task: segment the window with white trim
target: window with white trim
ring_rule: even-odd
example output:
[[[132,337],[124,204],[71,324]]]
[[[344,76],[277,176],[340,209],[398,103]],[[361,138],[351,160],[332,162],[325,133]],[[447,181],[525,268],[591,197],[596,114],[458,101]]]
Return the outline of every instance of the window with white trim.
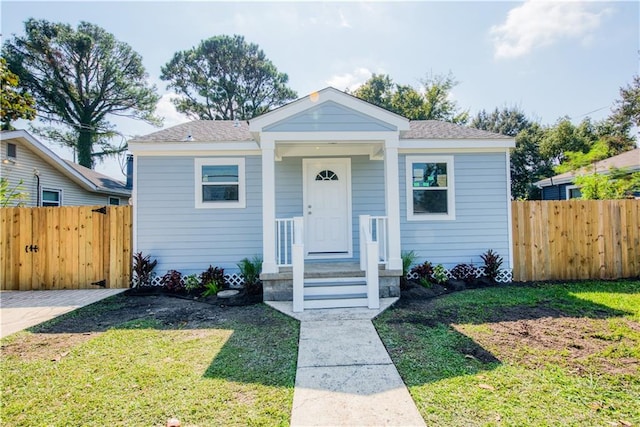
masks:
[[[44,207],[56,207],[62,205],[62,190],[58,189],[42,189],[41,200],[41,205]]]
[[[246,204],[245,197],[245,162],[244,158],[197,158],[195,161],[195,208],[245,208]]]
[[[406,161],[407,215],[407,220],[455,220],[454,161],[453,156],[407,156]]]

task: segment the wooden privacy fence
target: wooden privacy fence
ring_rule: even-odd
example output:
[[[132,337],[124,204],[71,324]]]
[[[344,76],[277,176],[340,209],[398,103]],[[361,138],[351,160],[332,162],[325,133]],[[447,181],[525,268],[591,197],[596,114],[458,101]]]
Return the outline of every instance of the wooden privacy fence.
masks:
[[[632,278],[640,276],[640,200],[610,200],[594,201],[568,200],[566,201],[544,201],[512,202],[514,259],[513,280],[520,281]]]
[[[2,240],[0,244],[0,290],[61,289],[122,288],[129,287],[131,273],[132,241],[132,208],[128,206],[71,206],[67,207],[0,208],[0,230]]]

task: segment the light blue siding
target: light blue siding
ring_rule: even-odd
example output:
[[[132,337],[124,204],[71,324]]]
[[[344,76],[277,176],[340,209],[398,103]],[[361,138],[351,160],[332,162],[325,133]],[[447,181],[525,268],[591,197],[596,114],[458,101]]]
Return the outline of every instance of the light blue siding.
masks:
[[[338,104],[332,101],[328,101],[317,106],[304,111],[267,127],[262,131],[269,132],[294,132],[317,131],[394,131],[398,129],[395,126]]]
[[[246,209],[195,209],[194,157],[139,157],[137,163],[137,250],[158,260],[157,273],[162,275],[171,268],[185,274],[200,273],[210,265],[222,267],[228,273],[237,272],[236,264],[241,258],[262,254],[262,222],[261,165],[260,156],[247,156],[245,161],[246,181]]]
[[[449,269],[460,263],[470,263],[481,265],[480,255],[491,248],[504,258],[503,268],[508,268],[509,264],[508,210],[506,161],[504,153],[471,153],[467,154],[455,154],[454,159],[456,219],[449,221],[407,221],[406,180],[406,156],[402,155],[399,160],[400,180],[401,234],[402,251],[415,250],[419,262],[427,260],[435,264],[442,264]]]

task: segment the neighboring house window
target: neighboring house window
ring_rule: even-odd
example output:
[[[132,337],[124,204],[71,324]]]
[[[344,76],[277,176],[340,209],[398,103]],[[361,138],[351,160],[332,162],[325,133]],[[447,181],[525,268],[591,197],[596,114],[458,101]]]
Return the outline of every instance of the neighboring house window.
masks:
[[[42,206],[47,207],[53,207],[62,205],[62,190],[56,189],[42,189]]]
[[[17,148],[16,144],[11,143],[7,143],[7,158],[14,159],[18,158],[17,157]]]
[[[243,208],[246,206],[245,195],[245,162],[243,158],[201,158],[195,160],[195,208]]]
[[[454,165],[453,156],[407,156],[406,161],[407,212],[407,220],[455,220]]]
[[[120,205],[120,198],[114,197],[109,197],[108,202],[109,205],[118,206]]]
[[[582,197],[581,192],[579,187],[574,185],[572,185],[566,187],[566,199],[578,199]]]

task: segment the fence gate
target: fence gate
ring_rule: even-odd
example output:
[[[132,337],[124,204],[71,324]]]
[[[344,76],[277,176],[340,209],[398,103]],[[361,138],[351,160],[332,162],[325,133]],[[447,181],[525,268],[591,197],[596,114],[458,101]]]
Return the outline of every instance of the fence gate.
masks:
[[[0,290],[90,289],[102,287],[113,288],[125,288],[129,286],[131,270],[131,254],[132,210],[130,206],[70,206],[66,207],[0,208],[0,228],[2,239],[0,246]]]

